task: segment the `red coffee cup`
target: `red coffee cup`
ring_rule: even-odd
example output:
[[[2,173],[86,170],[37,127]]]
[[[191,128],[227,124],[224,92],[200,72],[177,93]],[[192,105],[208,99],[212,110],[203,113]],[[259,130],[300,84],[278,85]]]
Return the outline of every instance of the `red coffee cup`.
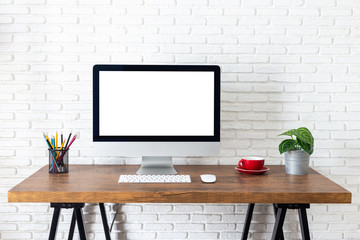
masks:
[[[261,157],[246,157],[242,159],[241,159],[238,164],[240,168],[242,168],[248,170],[261,170],[264,165],[264,163],[265,159]]]

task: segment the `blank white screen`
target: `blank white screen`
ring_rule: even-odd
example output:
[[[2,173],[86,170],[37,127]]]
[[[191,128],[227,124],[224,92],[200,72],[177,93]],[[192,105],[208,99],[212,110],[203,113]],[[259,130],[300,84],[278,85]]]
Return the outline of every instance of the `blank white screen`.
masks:
[[[214,72],[153,71],[99,71],[99,136],[142,136],[214,136]]]

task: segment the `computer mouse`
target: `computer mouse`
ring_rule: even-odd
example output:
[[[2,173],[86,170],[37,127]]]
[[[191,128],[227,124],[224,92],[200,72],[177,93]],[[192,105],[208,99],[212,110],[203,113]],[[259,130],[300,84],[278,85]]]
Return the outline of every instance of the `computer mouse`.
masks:
[[[201,182],[208,183],[214,183],[216,180],[216,175],[212,174],[203,174],[201,175],[200,176],[201,180],[203,181]]]

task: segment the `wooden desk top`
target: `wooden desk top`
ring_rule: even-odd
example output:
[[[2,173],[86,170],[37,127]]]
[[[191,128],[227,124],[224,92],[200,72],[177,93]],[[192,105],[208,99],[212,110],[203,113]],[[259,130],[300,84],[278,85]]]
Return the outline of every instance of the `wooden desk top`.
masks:
[[[351,203],[351,193],[314,170],[309,169],[309,175],[298,176],[285,174],[284,166],[269,165],[270,170],[262,175],[248,175],[237,172],[232,165],[179,165],[175,167],[180,174],[190,174],[192,183],[133,184],[118,184],[119,174],[134,174],[139,167],[134,165],[71,165],[69,173],[59,174],[50,174],[46,165],[38,171],[13,188],[8,193],[8,202],[66,202],[71,203],[75,202],[94,203],[102,202],[107,203]],[[210,173],[217,175],[217,182],[210,184],[201,183],[199,174]]]

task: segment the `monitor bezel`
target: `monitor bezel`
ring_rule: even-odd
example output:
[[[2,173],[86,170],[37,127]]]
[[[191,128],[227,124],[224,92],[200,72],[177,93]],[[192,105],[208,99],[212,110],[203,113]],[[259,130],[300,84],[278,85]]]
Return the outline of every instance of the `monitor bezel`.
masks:
[[[220,142],[220,67],[216,65],[94,65],[93,68],[93,141],[96,142]],[[99,85],[99,71],[199,71],[210,71],[214,72],[214,135],[210,136],[190,136],[192,135],[184,136],[101,136],[99,133]]]

